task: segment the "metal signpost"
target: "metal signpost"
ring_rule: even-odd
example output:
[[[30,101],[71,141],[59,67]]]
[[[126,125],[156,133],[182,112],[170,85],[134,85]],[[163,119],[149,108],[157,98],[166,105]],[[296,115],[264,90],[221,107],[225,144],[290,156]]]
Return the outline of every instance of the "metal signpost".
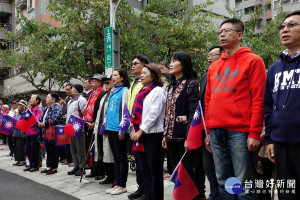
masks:
[[[123,0],[110,0],[110,27],[105,28],[105,75],[106,75],[110,76],[114,70],[120,68],[120,41],[119,37],[120,35],[119,30],[116,26],[116,19],[118,8],[119,8],[122,1]],[[118,3],[115,5],[116,1]]]

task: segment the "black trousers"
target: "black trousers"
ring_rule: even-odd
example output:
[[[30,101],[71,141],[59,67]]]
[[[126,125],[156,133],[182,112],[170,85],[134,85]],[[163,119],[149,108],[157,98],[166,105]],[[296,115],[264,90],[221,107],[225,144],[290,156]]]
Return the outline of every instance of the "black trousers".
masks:
[[[279,180],[283,185],[281,184],[279,185],[284,186],[279,188],[277,185],[278,192],[279,191],[278,195],[280,200],[299,200],[300,198],[300,144],[293,145],[289,144],[276,144],[274,145],[275,155],[275,164],[277,175],[277,184]],[[288,193],[286,192],[289,191]]]
[[[39,164],[39,151],[40,145],[37,139],[39,135],[29,135],[31,136],[26,136],[27,150],[28,158],[30,163],[30,167],[33,168],[38,168]]]
[[[114,163],[102,163],[104,164],[105,174],[106,175],[108,180],[112,182],[116,180],[114,170]]]
[[[22,162],[20,161],[25,161],[25,157],[24,144],[24,138],[22,137],[15,137],[13,138],[14,140],[14,147],[15,161]]]
[[[193,199],[195,200],[200,199],[204,197],[205,197],[205,175],[203,163],[203,156],[202,154],[204,146],[202,146],[197,149],[189,151],[185,156],[185,161],[187,161],[190,163],[186,165],[185,166],[187,171],[190,172],[191,177],[193,181],[199,192],[199,195]]]
[[[126,138],[123,140],[119,140],[118,132],[111,131],[107,131],[109,142],[114,158],[114,164],[115,174],[117,186],[124,187],[126,187],[127,178],[128,176],[128,168],[127,149],[127,145]]]
[[[169,140],[168,142],[167,140],[168,155],[169,161],[170,159],[171,169],[172,173],[176,167],[178,163],[183,155],[185,151],[184,146],[184,141]]]
[[[46,140],[45,143],[47,155],[46,162],[47,168],[53,169],[57,169],[58,168],[59,154],[59,150],[55,145],[55,141],[53,140]]]
[[[143,178],[144,188],[146,200],[164,200],[163,173],[164,151],[162,147],[161,142],[163,138],[163,133],[154,133],[152,134],[144,134],[141,138],[144,144],[145,152],[138,152],[138,155],[140,163],[141,170]]]

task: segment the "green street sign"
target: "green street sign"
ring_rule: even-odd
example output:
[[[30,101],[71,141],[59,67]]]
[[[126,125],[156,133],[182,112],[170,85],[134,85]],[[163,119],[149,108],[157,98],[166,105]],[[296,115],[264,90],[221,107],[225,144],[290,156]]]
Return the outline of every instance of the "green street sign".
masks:
[[[112,68],[113,66],[113,58],[114,60],[113,55],[113,31],[112,27],[109,27],[105,28],[105,68]]]

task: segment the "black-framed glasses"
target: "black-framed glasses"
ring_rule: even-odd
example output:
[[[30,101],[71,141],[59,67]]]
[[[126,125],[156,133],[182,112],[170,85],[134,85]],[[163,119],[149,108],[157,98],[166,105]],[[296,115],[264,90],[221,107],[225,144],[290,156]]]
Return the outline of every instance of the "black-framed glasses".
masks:
[[[207,55],[207,58],[217,56],[215,55],[220,55],[222,54],[211,53]]]
[[[130,65],[134,66],[142,63],[134,62]]]
[[[233,31],[237,32],[241,32],[241,31],[229,28],[223,28],[225,29],[221,29],[218,31],[218,35],[222,34],[224,32],[226,34]]]
[[[287,27],[289,29],[293,28],[298,25],[300,25],[300,24],[299,24],[295,22],[291,22],[287,24],[281,24],[278,28],[279,30],[283,30]]]
[[[111,83],[109,81],[105,81],[104,84],[106,84],[106,85]]]

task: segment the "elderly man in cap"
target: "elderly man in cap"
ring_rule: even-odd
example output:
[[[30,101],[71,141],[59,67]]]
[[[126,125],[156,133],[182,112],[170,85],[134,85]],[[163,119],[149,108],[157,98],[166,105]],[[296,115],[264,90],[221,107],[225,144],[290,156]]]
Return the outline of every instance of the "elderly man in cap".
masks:
[[[102,80],[103,76],[99,74],[95,74],[92,78],[91,83],[93,91],[89,97],[84,114],[84,119],[86,122],[86,131],[87,135],[86,138],[86,142],[87,152],[90,142],[91,144],[91,140],[93,133],[98,110],[99,108],[100,102],[105,93],[103,86]],[[95,177],[95,180],[99,180],[103,178],[104,178],[103,162],[98,161],[100,162],[96,163],[90,163],[91,170],[90,174],[86,175],[86,178]]]
[[[16,161],[18,161],[12,166],[22,166],[26,165],[24,148],[24,144],[25,134],[20,130],[16,128],[15,129],[13,133],[14,148],[15,160]],[[27,102],[25,100],[21,100],[17,103],[18,107],[18,114],[16,115],[16,119],[19,120],[21,116],[26,110],[27,106]]]
[[[83,131],[78,139],[74,136],[71,136],[71,143],[70,148],[74,163],[74,168],[70,171],[67,172],[68,175],[72,175],[79,176],[82,174],[82,170],[84,165],[85,159],[86,150],[85,149],[85,135]],[[67,116],[67,122],[68,122],[71,115],[73,115],[80,118],[83,118],[83,113],[84,113],[87,102],[87,101],[82,95],[83,90],[83,86],[80,84],[74,84],[71,90],[72,98],[68,103]]]

